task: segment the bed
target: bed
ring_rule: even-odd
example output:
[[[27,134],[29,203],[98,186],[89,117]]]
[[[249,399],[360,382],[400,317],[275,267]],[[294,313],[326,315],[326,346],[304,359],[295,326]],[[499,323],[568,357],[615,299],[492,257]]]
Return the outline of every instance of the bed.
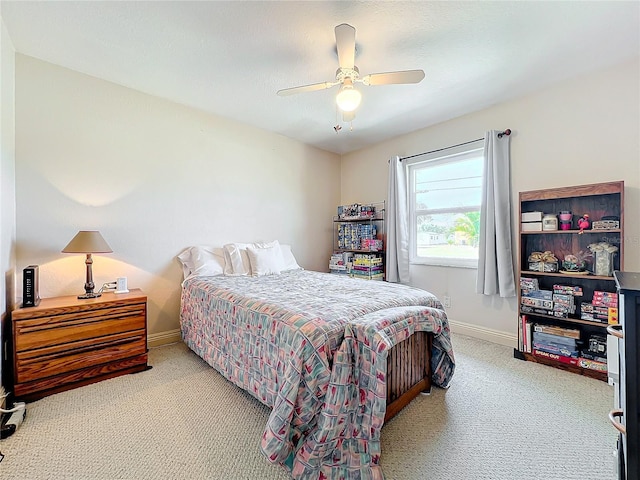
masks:
[[[256,268],[253,275],[223,272],[234,261],[228,254],[221,264],[222,274],[191,271],[182,285],[180,318],[182,338],[191,349],[224,376],[272,409],[261,440],[261,449],[269,461],[287,466],[293,478],[338,478],[382,479],[380,464],[380,435],[383,424],[420,392],[433,385],[448,387],[455,367],[446,314],[435,296],[423,290],[385,282],[363,280],[294,268],[259,274],[266,268]]]

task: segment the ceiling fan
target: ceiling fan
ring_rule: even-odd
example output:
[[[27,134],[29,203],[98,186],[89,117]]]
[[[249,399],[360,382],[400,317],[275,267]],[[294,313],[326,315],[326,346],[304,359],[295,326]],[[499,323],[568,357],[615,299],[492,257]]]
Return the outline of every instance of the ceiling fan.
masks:
[[[336,97],[336,101],[343,114],[343,121],[348,122],[355,118],[355,111],[361,100],[361,93],[353,87],[355,83],[362,83],[368,86],[398,84],[411,84],[418,83],[425,77],[424,70],[411,70],[370,74],[361,77],[359,70],[355,64],[355,28],[347,24],[341,24],[335,27],[335,33],[339,67],[336,72],[335,82],[325,82],[289,88],[277,91],[278,96],[285,96],[299,93],[308,92],[330,88],[337,85],[342,85]]]

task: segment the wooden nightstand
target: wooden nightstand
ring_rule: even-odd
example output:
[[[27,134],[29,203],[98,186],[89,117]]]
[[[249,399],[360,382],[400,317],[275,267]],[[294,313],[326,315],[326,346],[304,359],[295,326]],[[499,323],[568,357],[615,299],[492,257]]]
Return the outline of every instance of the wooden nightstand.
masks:
[[[37,307],[17,309],[12,312],[14,394],[17,399],[31,401],[56,393],[124,374],[139,372],[147,369],[147,297],[139,289],[133,289],[128,293],[123,294],[105,293],[99,298],[80,300],[75,296],[44,298]]]

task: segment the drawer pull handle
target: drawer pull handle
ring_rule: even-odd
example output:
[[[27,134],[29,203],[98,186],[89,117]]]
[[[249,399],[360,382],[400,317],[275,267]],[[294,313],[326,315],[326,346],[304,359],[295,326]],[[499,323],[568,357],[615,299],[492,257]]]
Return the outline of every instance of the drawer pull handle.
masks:
[[[626,427],[622,424],[615,420],[616,417],[620,417],[624,416],[624,412],[620,409],[615,409],[617,410],[611,410],[609,413],[609,417],[610,421],[615,428],[621,433],[625,435],[626,435]]]
[[[622,325],[608,325],[606,329],[608,334],[609,334],[617,338],[622,339],[624,338],[624,334],[619,330],[622,328]]]

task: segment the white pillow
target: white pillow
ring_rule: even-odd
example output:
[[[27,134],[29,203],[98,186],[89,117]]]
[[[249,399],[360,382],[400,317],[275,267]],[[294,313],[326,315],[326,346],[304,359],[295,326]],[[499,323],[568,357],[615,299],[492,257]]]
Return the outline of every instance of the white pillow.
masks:
[[[223,248],[225,262],[224,275],[251,275],[251,266],[247,252],[247,248],[250,244],[237,243],[225,244]]]
[[[224,274],[225,261],[222,249],[203,246],[194,246],[186,249],[177,256],[181,262],[183,267],[184,280],[190,276],[212,276]]]
[[[252,275],[257,276],[279,274],[281,273],[281,268],[284,263],[280,247],[280,246],[276,240],[267,246],[259,246],[260,244],[249,245],[246,250],[251,264]]]
[[[281,271],[298,270],[302,269],[297,262],[291,250],[291,245],[281,244],[280,247],[283,260],[283,263],[281,267]]]
[[[280,248],[281,254],[281,261],[279,267],[279,271],[299,270],[303,269],[298,264],[291,250],[291,245],[280,245],[278,240],[270,242],[259,242],[251,244],[243,243],[235,243],[227,244],[223,247],[224,263],[224,275],[257,275],[257,273],[252,271],[253,267],[246,249],[250,246],[254,248],[263,248],[276,247]]]

